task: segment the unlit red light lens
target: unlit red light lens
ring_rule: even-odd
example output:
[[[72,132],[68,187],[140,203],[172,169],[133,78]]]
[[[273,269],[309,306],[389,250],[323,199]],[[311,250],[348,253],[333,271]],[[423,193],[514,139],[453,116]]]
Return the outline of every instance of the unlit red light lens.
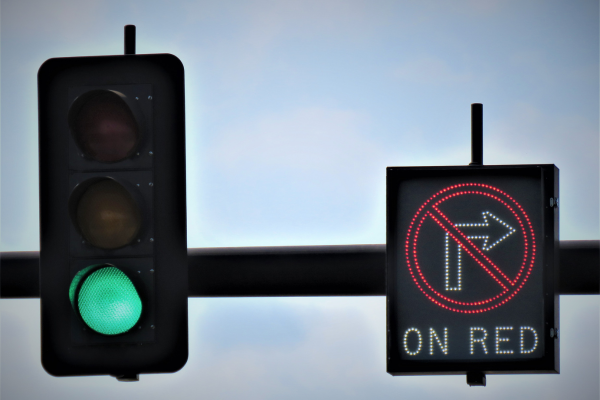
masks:
[[[133,283],[125,273],[118,268],[109,264],[105,264],[93,270],[96,266],[88,267],[75,276],[71,284],[69,295],[74,310],[79,313],[85,324],[95,331],[105,335],[115,335],[127,332],[136,325],[140,318],[142,311],[142,301]],[[94,271],[89,273],[90,269]]]
[[[76,220],[80,231],[89,244],[104,249],[116,249],[130,244],[137,236],[141,227],[141,213],[138,205],[129,192],[119,183],[111,179],[104,179],[91,184],[79,199],[76,208]]]
[[[136,149],[140,137],[139,128],[133,113],[123,98],[113,91],[105,90],[96,90],[80,96],[73,104],[69,117],[69,123],[75,140],[80,149],[86,157],[100,162],[111,163],[120,161],[131,156]]]

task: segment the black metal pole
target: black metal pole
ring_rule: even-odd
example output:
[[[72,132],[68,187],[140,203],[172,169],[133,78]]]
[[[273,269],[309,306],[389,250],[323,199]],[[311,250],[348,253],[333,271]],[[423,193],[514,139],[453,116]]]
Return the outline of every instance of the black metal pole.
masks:
[[[269,296],[386,296],[385,275],[386,244],[371,245],[309,246],[275,247],[210,248],[188,248],[189,280],[188,297],[244,297]],[[560,241],[560,267],[559,294],[600,294],[600,240],[584,241]],[[0,256],[0,298],[39,298],[39,252],[2,252]]]
[[[483,133],[482,110],[482,103],[472,103],[471,106],[471,147],[472,159],[469,165],[474,166],[479,166],[483,165]]]
[[[135,25],[126,25],[124,28],[124,54],[129,55],[136,55],[136,29]]]

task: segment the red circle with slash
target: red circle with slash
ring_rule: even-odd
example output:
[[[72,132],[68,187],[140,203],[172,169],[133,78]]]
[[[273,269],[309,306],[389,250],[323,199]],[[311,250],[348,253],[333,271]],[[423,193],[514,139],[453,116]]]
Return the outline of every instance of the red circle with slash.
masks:
[[[479,313],[488,311],[501,306],[510,300],[519,292],[530,276],[535,261],[536,253],[535,234],[529,217],[520,204],[507,193],[493,186],[480,183],[462,183],[447,187],[437,192],[421,205],[411,220],[406,236],[405,247],[406,260],[411,277],[423,294],[436,305],[454,312],[467,313]],[[460,201],[460,196],[469,195],[483,196],[500,204],[515,218],[518,223],[523,242],[523,254],[520,258],[521,264],[516,277],[510,278],[460,230],[456,226],[440,209],[441,205],[450,200],[455,201]],[[430,220],[434,221],[472,260],[496,281],[501,287],[500,293],[486,299],[475,301],[459,301],[443,294],[432,286],[424,274],[419,261],[417,247],[420,237],[420,232],[424,222]]]

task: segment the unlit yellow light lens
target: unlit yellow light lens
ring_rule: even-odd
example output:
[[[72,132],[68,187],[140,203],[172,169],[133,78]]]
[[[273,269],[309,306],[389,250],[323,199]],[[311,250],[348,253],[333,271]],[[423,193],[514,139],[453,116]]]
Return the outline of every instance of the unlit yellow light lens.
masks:
[[[111,179],[104,179],[90,185],[78,200],[76,212],[78,226],[85,239],[92,245],[104,249],[115,249],[130,244],[138,235],[141,225],[141,214],[138,205],[131,195],[122,185]]]

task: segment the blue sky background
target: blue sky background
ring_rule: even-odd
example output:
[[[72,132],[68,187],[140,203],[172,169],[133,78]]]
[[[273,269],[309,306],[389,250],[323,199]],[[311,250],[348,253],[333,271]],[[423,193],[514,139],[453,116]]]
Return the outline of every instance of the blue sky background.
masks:
[[[203,1],[58,1],[2,0],[1,7],[1,141],[1,251],[39,250],[36,73],[47,58],[123,53],[123,25],[137,25],[137,53],[174,53],[185,63],[186,75],[188,247],[308,245],[385,243],[385,166],[466,165],[470,160],[470,103],[484,103],[484,160],[485,164],[555,163],[561,170],[561,239],[599,239],[599,6],[597,1],[507,1],[487,0],[429,1],[289,0]],[[468,388],[463,377],[390,377],[385,371],[385,307],[384,298],[190,299],[190,358],[183,370],[175,374],[142,377],[138,384],[124,384],[107,377],[57,379],[46,374],[40,364],[39,300],[1,300],[1,397],[11,399],[50,397],[123,398],[131,396],[223,399],[240,398],[417,398],[500,398],[595,399],[599,398],[599,296],[561,296],[561,375],[489,376],[487,388]]]

